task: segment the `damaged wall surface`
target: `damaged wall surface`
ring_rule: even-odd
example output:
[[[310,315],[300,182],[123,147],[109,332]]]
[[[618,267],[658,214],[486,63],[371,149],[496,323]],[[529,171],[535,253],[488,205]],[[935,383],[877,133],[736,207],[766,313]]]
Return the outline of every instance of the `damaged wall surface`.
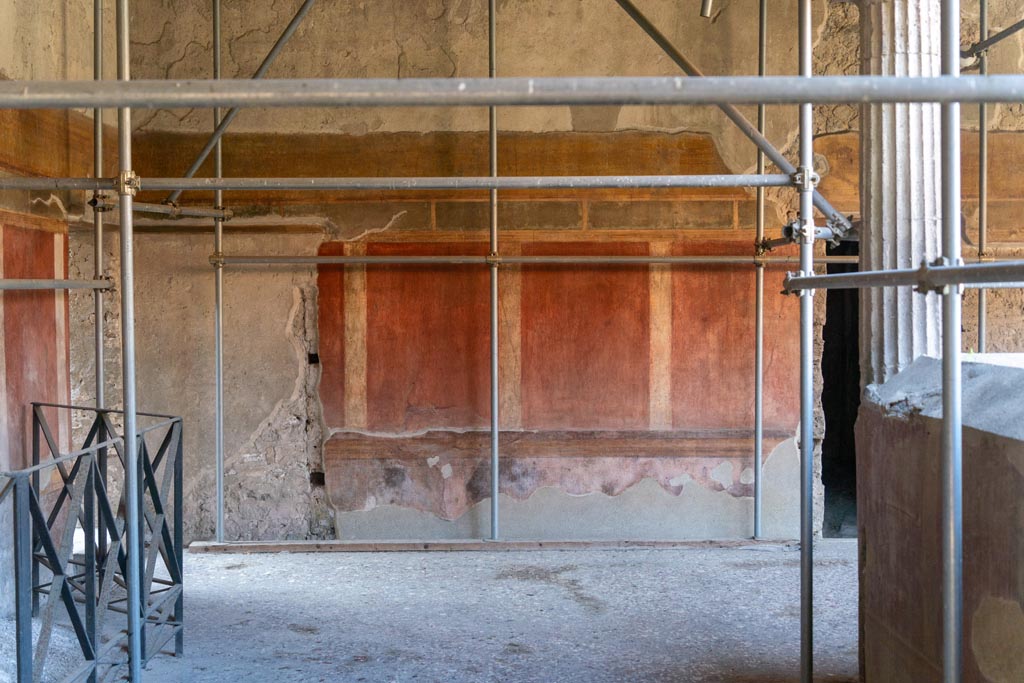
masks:
[[[479,536],[487,524],[479,464],[488,451],[478,432],[487,425],[486,308],[478,271],[423,278],[407,269],[288,268],[229,270],[225,279],[227,534],[228,539],[438,537]],[[748,536],[751,513],[753,272],[744,266],[703,269],[657,267],[606,271],[502,269],[501,306],[502,427],[510,458],[502,476],[508,530],[527,536],[666,537]],[[152,221],[138,237],[139,409],[183,414],[186,427],[186,521],[189,538],[210,537],[213,529],[213,293],[211,225]],[[340,110],[244,110],[224,140],[225,176],[486,175],[486,114],[478,110]],[[564,108],[500,110],[499,171],[502,175],[725,173],[752,169],[755,151],[713,107]],[[727,253],[752,254],[755,197],[744,190],[675,190],[500,193],[502,253],[708,253],[720,244]],[[243,192],[225,196],[236,217],[227,224],[226,252],[263,254],[480,252],[486,242],[487,193]],[[477,2],[318,4],[268,75],[272,77],[478,76],[486,72],[486,5]],[[539,13],[534,3],[510,0],[499,7],[499,75],[675,75],[676,67],[609,1],[563,3]],[[211,64],[208,2],[180,0],[133,5],[133,75],[142,78],[206,78]],[[775,366],[765,500],[775,537],[796,534],[795,378],[783,372],[795,355],[795,301],[775,296],[775,281],[766,290],[779,333],[769,337]],[[643,8],[709,75],[756,71],[756,26],[743,2],[721,2],[713,22],[698,21],[692,8],[659,0]],[[209,134],[210,111],[159,111],[136,116],[135,159],[141,177],[178,176],[187,168]],[[858,112],[854,106],[816,107],[817,159],[824,194],[844,213],[858,212]],[[1019,184],[1012,182],[1024,118],[1001,106],[993,115],[991,244],[1005,251],[1022,240]],[[249,77],[299,3],[224,3],[225,77]],[[815,2],[817,73],[858,73],[858,14],[853,4]],[[91,300],[76,294],[72,301],[75,400],[91,402]],[[1024,298],[1012,291],[990,297],[990,349],[1014,350]],[[976,236],[976,143],[965,133],[966,254]],[[768,138],[789,151],[797,129],[793,107],[770,107]],[[785,31],[770,31],[769,71],[792,74],[797,58]],[[91,236],[83,225],[71,235],[72,273],[91,277]],[[769,231],[793,215],[793,192],[770,190]],[[1018,38],[1001,47],[992,71],[1019,69],[1024,51]],[[600,286],[622,305],[603,313],[587,292]],[[107,305],[109,342],[117,349],[116,288]],[[795,26],[795,4],[781,4],[771,26]],[[117,354],[108,353],[109,396],[119,397]],[[993,25],[1015,14],[1014,2],[992,2]],[[116,235],[107,246],[109,273],[116,273]],[[185,193],[184,203],[209,205],[209,194]],[[611,382],[584,381],[588,368],[599,369]],[[559,302],[541,296],[554,286],[565,291]],[[967,303],[965,340],[970,338],[973,308]],[[164,195],[143,192],[142,201],[162,201]]]
[[[923,357],[885,384],[869,386],[857,428],[859,444],[858,476],[865,485],[860,499],[861,585],[879,587],[861,592],[861,636],[865,682],[941,681],[941,489],[939,452],[941,428],[941,362]],[[1024,663],[1019,655],[1024,644],[1024,548],[1021,544],[1024,522],[1024,416],[1019,391],[1024,378],[1024,356],[1015,353],[1012,359],[981,355],[964,364],[964,487],[963,500],[964,550],[964,682],[1013,681],[1024,679]],[[990,364],[1013,362],[1017,367]]]
[[[315,348],[316,293],[311,272],[286,270],[275,272],[232,272],[226,278],[225,315],[226,479],[228,534],[241,538],[304,538],[333,535],[322,491],[310,474],[321,470],[319,409],[312,409],[318,373],[306,355]],[[185,418],[185,532],[190,539],[209,535],[214,519],[213,420],[213,284],[209,266],[210,236],[200,233],[189,235],[147,232],[142,220],[136,237],[138,405],[141,412],[172,412]],[[301,253],[314,249],[321,236],[304,228],[293,234],[232,234],[231,246],[251,253]],[[92,357],[92,338],[83,332],[92,328],[92,297],[75,293],[72,304],[72,327],[79,331],[72,350],[76,358]],[[72,277],[88,277],[92,272],[91,233],[77,229],[71,233]],[[119,272],[117,233],[106,242],[106,260],[111,276]],[[78,381],[73,386],[75,401],[90,405],[95,398],[91,381]],[[109,354],[108,376],[118,391],[119,363]],[[108,334],[116,345],[117,325],[107,325]],[[81,373],[91,378],[91,365]]]

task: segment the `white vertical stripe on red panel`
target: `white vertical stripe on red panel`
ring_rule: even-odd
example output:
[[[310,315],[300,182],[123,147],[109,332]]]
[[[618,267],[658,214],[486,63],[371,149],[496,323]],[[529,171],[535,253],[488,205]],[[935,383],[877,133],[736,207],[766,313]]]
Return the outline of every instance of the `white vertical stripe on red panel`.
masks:
[[[68,295],[65,290],[54,290],[55,304],[55,341],[56,395],[53,402],[65,404],[70,403],[69,390],[70,383],[68,357],[68,342],[67,315]],[[66,257],[66,235],[62,233],[54,233],[54,277],[60,279],[67,278]],[[57,436],[59,446],[62,452],[69,452],[71,448],[71,411],[58,411],[59,434]]]

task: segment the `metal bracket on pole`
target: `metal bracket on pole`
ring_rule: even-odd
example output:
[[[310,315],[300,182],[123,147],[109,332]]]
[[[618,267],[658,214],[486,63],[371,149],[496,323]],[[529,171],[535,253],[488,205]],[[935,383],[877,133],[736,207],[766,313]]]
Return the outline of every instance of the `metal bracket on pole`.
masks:
[[[820,181],[820,176],[813,169],[801,167],[796,170],[792,175],[793,186],[799,191],[815,191]]]
[[[92,198],[88,201],[88,205],[97,213],[103,213],[112,211],[116,206],[116,204],[109,201],[105,192],[98,192],[93,194]]]
[[[225,265],[225,258],[223,252],[214,252],[209,258],[209,263],[215,268],[223,268]]]
[[[915,292],[922,294],[934,293],[942,295],[951,292],[950,287],[955,287],[962,291],[962,285],[935,282],[932,277],[933,272],[931,267],[957,266],[961,266],[965,263],[963,259],[959,258],[954,260],[944,257],[939,257],[930,264],[923,262],[917,271],[917,283],[914,288]]]
[[[141,181],[138,175],[132,170],[125,170],[120,172],[116,180],[116,187],[118,196],[129,196],[134,197],[141,188]]]

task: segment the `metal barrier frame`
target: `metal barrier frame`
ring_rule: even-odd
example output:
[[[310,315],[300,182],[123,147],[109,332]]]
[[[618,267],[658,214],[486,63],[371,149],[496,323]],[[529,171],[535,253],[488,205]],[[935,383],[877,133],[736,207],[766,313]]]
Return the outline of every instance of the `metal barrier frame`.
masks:
[[[113,502],[109,492],[108,456],[112,448],[120,465],[124,467],[124,442],[110,416],[122,412],[51,403],[32,403],[32,466],[0,474],[9,480],[0,490],[0,501],[13,492],[13,532],[15,559],[16,680],[20,683],[34,683],[43,675],[54,625],[60,614],[67,615],[85,662],[64,679],[68,683],[81,680],[90,683],[116,678],[128,659],[121,652],[135,635],[140,642],[143,666],[173,639],[176,655],[184,652],[183,552],[183,463],[182,420],[172,416],[140,414],[160,421],[136,432],[142,490],[138,491],[138,506],[143,512],[144,527],[136,535],[146,543],[135,547],[127,541],[126,490]],[[63,454],[44,412],[49,409],[95,412],[81,449]],[[140,572],[142,603],[121,595],[131,566]],[[81,560],[74,554],[74,534],[80,525],[85,541]],[[109,612],[125,614],[126,627],[110,629]],[[56,492],[43,485],[42,474],[60,475]],[[141,628],[136,634],[127,627],[130,614],[138,614]],[[41,615],[39,638],[33,646],[32,619]],[[157,561],[161,560],[169,578],[156,577]],[[154,452],[147,442],[151,436],[161,437]],[[52,575],[41,579],[43,568]]]

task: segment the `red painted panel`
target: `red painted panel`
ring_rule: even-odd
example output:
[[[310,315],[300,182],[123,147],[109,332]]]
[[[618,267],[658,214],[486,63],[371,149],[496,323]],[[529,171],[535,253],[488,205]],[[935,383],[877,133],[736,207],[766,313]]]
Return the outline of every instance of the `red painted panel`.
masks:
[[[29,403],[33,401],[60,402],[66,397],[58,396],[57,371],[57,352],[56,295],[51,291],[8,291],[3,294],[3,326],[7,397],[8,441],[12,467],[24,467],[31,463],[31,424]],[[54,233],[37,230],[3,226],[3,273],[6,278],[54,278]],[[50,415],[51,425],[58,425],[54,415]]]
[[[325,424],[330,428],[339,428],[345,425],[345,404],[344,399],[345,377],[345,362],[344,267],[337,265],[319,265],[318,270],[318,330],[319,346],[318,351],[321,367],[321,376],[319,391]],[[344,242],[327,242],[322,245],[319,251],[320,256],[333,256],[344,255]]]
[[[755,273],[753,267],[744,265],[693,265],[673,268],[673,339],[672,370],[673,426],[678,429],[705,428],[752,428],[754,408]],[[771,267],[765,272],[764,420],[766,429],[792,429],[798,422],[799,334],[799,312],[797,298],[780,295],[786,267]],[[676,245],[673,253],[680,255],[733,255],[749,253],[752,246],[748,242],[694,243]]]
[[[650,319],[650,275],[647,266],[532,266],[522,268],[522,414],[525,429],[646,429],[649,425]],[[523,255],[648,255],[648,244],[632,242],[523,244]]]
[[[407,431],[446,427],[461,428],[483,426],[489,423],[489,269],[469,266],[367,266],[367,425],[374,431]],[[480,243],[379,243],[366,245],[368,255],[487,255],[488,246]]]

